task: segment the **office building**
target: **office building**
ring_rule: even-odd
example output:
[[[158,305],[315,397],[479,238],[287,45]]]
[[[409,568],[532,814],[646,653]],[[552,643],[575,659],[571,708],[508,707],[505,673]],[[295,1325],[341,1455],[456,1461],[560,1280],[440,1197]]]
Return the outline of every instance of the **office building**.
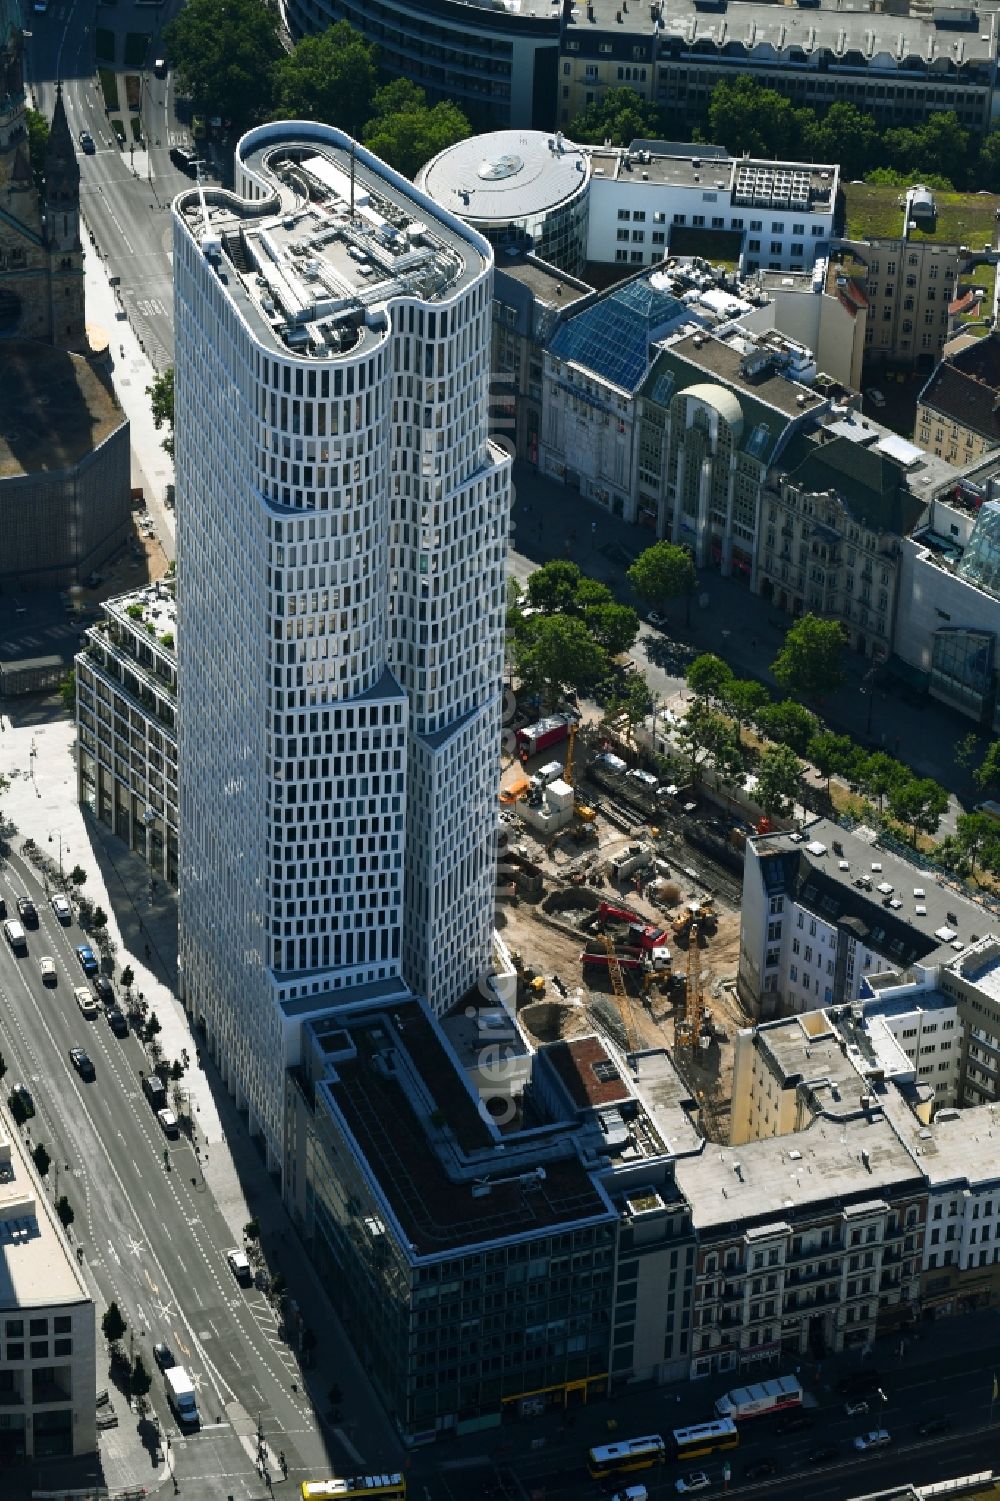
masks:
[[[992,334],[985,337],[964,342],[952,353],[947,353],[934,370],[919,395],[914,428],[915,435],[922,444],[955,464],[967,464],[1000,445],[1000,336]]]
[[[380,70],[391,77],[407,78],[425,90],[431,103],[443,100],[456,103],[477,129],[554,128],[556,121],[556,79],[562,18],[560,9],[551,5],[495,5],[486,0],[422,0],[418,6],[410,0],[289,0],[286,15],[294,38],[326,30],[334,21],[345,20],[377,47]]]
[[[249,133],[237,146],[234,195],[183,193],[174,204],[175,239],[181,824],[180,961],[186,1005],[204,1026],[225,1078],[265,1139],[272,1166],[282,1161],[282,1072],[297,1059],[301,1023],[347,999],[359,987],[409,985],[441,1012],[458,1000],[490,965],[510,466],[487,438],[492,256],[488,242],[342,134],[321,125],[270,124]]]
[[[76,1259],[18,1133],[5,1110],[0,1110],[0,1256],[4,1269],[0,1308],[0,1468],[28,1459],[39,1461],[91,1454],[96,1450],[96,1382],[95,1309]]]
[[[618,0],[595,0],[570,10],[562,39],[559,85],[559,123],[565,125],[609,90],[628,85],[678,119],[704,118],[715,83],[749,75],[800,104],[823,112],[833,102],[847,99],[881,126],[915,125],[935,112],[954,110],[964,128],[983,134],[990,126],[996,84],[998,36],[996,6],[988,0],[981,9],[938,7],[931,12],[906,3],[884,12],[867,3],[848,11],[829,0],[801,7],[780,7],[752,0],[680,0],[675,4],[621,5]]]
[[[178,884],[177,612],[172,578],[109,600],[102,605],[103,618],[87,629],[84,649],[75,656],[76,704],[78,742],[77,767],[79,800],[149,865],[151,875]]]

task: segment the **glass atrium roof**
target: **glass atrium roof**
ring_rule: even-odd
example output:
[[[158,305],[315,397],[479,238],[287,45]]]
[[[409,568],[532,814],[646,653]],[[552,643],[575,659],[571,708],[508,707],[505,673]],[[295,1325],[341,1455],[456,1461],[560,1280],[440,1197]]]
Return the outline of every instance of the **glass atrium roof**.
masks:
[[[689,309],[670,292],[656,288],[649,280],[640,278],[616,289],[562,324],[550,346],[550,352],[558,358],[576,363],[593,372],[602,379],[625,390],[635,390],[647,374],[649,362],[649,345],[673,323],[689,316]]]
[[[1000,598],[1000,502],[988,501],[982,505],[973,528],[968,545],[956,569],[958,575],[996,597]]]

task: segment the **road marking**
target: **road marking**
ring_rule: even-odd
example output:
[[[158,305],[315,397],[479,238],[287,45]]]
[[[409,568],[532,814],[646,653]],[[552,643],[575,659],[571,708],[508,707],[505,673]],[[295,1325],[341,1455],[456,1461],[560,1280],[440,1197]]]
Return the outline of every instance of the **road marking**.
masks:
[[[121,1266],[121,1259],[117,1250],[111,1241],[109,1239],[108,1246],[108,1252],[110,1256],[119,1267]]]

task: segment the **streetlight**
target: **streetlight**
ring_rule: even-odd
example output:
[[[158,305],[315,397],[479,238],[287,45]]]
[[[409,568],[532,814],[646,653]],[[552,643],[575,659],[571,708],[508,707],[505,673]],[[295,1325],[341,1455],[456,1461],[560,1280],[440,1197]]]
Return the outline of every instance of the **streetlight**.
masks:
[[[64,885],[63,862],[63,845],[61,829],[55,829],[50,831],[48,838],[48,842],[53,842],[53,836],[58,839],[59,859],[59,869],[60,885]],[[68,844],[66,847],[68,854],[69,850]]]

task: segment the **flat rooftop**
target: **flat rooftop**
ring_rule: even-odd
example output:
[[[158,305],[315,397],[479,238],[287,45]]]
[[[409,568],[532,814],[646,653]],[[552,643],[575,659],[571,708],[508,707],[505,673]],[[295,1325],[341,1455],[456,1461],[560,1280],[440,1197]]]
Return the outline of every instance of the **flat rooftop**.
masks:
[[[1000,198],[992,194],[939,192],[935,189],[931,192],[938,212],[933,220],[915,221],[909,236],[915,243],[930,241],[943,245],[966,246],[971,250],[980,250],[995,238],[995,213],[1000,204]],[[905,225],[905,190],[899,187],[852,182],[844,185],[846,238],[856,241],[902,237]]]
[[[953,1182],[957,1190],[966,1184],[980,1187],[1000,1181],[1000,1107],[992,1103],[961,1109],[941,1111],[925,1126],[900,1097],[893,1101],[891,1089],[886,1092],[887,1111],[896,1130],[912,1155],[919,1170],[925,1174],[931,1187],[939,1188]]]
[[[113,392],[86,358],[31,341],[3,340],[3,379],[0,383],[0,478],[69,471],[127,422]]]
[[[495,282],[505,275],[529,289],[536,300],[546,305],[554,307],[566,307],[583,298],[592,294],[593,288],[537,257],[522,253],[515,256],[502,255],[496,266]]]
[[[553,210],[585,191],[590,175],[589,154],[557,133],[528,130],[504,130],[472,137],[446,148],[422,168],[416,179],[417,185],[443,207],[487,230]]]
[[[0,1110],[0,1310],[31,1308],[90,1301],[89,1294],[67,1244],[55,1221],[49,1201],[29,1166],[22,1143],[5,1110]]]
[[[631,1097],[631,1092],[616,1062],[602,1041],[596,1035],[576,1040],[552,1043],[544,1048],[544,1053],[562,1082],[577,1109],[590,1109],[614,1103],[622,1103]]]
[[[688,147],[674,155],[654,142],[644,142],[625,147],[588,147],[594,181],[625,181],[639,190],[645,184],[731,193],[734,206],[799,210],[809,213],[833,212],[839,169],[836,165],[747,158],[733,159],[721,147]]]
[[[197,188],[182,193],[175,201],[175,213],[217,269],[228,293],[260,343],[278,352],[327,362],[358,354],[380,342],[386,325],[388,304],[400,297],[416,298],[431,305],[453,297],[481,273],[490,258],[478,236],[392,174],[359,146],[352,154],[349,138],[328,127],[283,124],[260,127],[243,140],[242,165],[272,192],[252,201],[215,187],[204,190],[205,209]]]
[[[664,346],[669,352],[741,392],[789,417],[800,417],[803,410],[798,398],[804,394],[809,405],[819,405],[821,399],[818,392],[772,372],[756,376],[746,373],[745,358],[760,342],[746,335],[735,335],[728,340],[705,333],[694,332],[676,337]],[[768,346],[760,344],[762,352]]]
[[[958,957],[949,967],[968,984],[993,1001],[1000,1001],[1000,940],[992,933],[967,953]]]
[[[417,1256],[431,1256],[466,1245],[536,1233],[555,1226],[614,1219],[614,1211],[582,1164],[568,1135],[531,1154],[519,1151],[516,1138],[506,1137],[502,1154],[497,1148],[497,1139],[420,1003],[409,999],[388,1010],[345,1015],[341,1022],[357,1053],[353,1059],[336,1061],[335,1076],[318,1085],[338,1108],[384,1198]]]
[[[823,1012],[817,1011],[758,1025],[755,1035],[755,1044],[760,1054],[771,1062],[777,1075],[788,1084],[795,1080],[810,1084],[829,1083],[828,1098],[824,1098],[824,1107],[836,1111],[838,1092],[849,1096],[849,1109],[856,1110],[859,1081],[857,1072],[841,1048],[838,1034]]]
[[[995,927],[996,919],[960,892],[942,884],[935,874],[921,869],[824,819],[817,819],[797,837],[795,831],[755,837],[752,842],[757,853],[765,859],[764,880],[769,891],[792,890],[798,903],[831,926],[850,921],[859,938],[891,963],[904,967],[917,962],[929,965],[951,962],[955,955]]]
[[[691,1206],[695,1229],[704,1230],[732,1226],[733,1222],[760,1219],[774,1223],[785,1213],[792,1220],[804,1208],[813,1219],[824,1214],[823,1201],[832,1201],[834,1212],[849,1205],[879,1198],[882,1193],[908,1182],[919,1183],[920,1171],[894,1129],[879,1111],[870,1116],[830,1119],[818,1115],[803,1131],[726,1148],[708,1143],[698,1156],[679,1159],[675,1170],[678,1184]]]
[[[165,652],[176,657],[177,645],[177,604],[173,589],[166,582],[154,582],[147,586],[106,600],[103,607],[106,613],[135,628],[145,629]],[[163,641],[164,636],[172,638],[170,645]]]

